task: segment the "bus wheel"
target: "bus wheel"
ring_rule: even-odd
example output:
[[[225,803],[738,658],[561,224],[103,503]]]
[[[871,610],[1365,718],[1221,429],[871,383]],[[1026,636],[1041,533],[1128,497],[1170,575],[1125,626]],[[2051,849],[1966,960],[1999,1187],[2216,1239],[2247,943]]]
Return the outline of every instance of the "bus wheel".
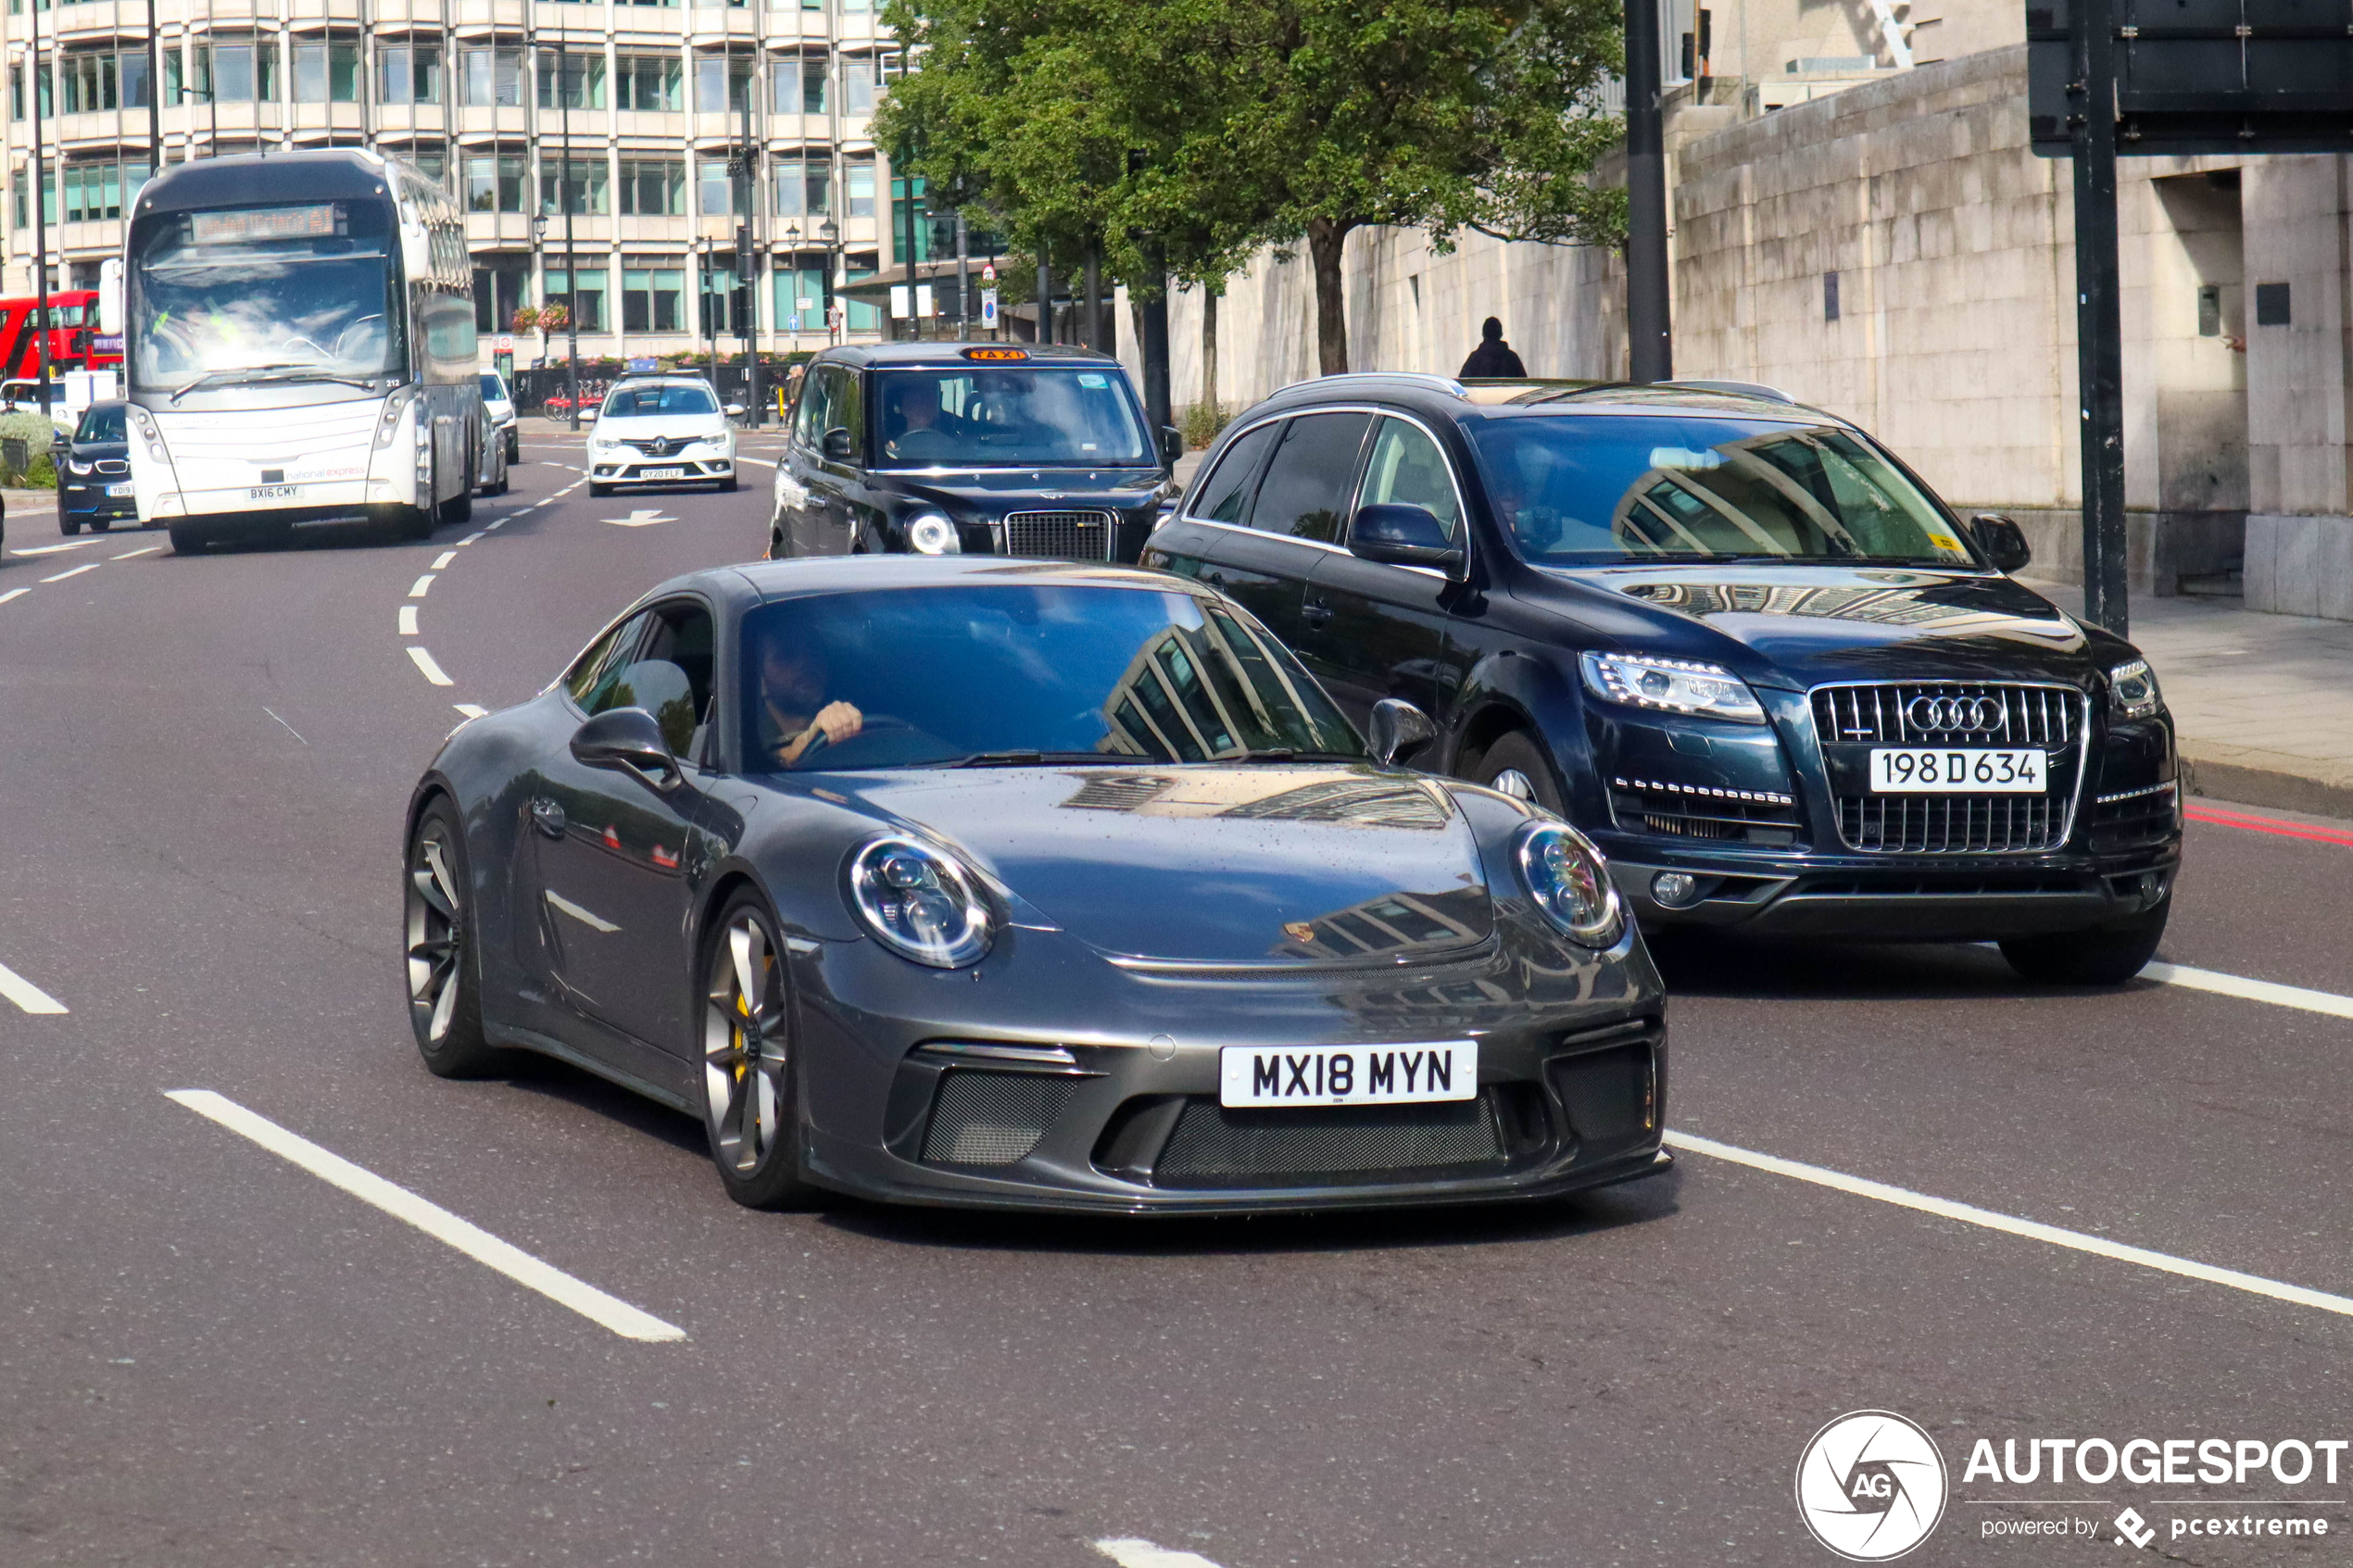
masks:
[[[175,554],[193,555],[202,552],[209,543],[208,535],[193,524],[175,522],[169,524],[170,536]]]
[[[472,514],[474,492],[473,477],[479,470],[470,449],[468,465],[465,470],[467,481],[457,495],[441,504],[439,514],[440,521],[447,523],[462,523],[468,521]]]

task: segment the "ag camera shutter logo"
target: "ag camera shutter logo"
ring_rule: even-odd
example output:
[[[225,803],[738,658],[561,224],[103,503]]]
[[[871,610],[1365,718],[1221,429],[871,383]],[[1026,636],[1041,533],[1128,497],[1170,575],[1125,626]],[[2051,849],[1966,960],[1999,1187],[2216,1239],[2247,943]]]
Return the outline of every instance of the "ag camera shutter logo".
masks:
[[[1879,1562],[1900,1557],[1927,1538],[1940,1520],[1947,1500],[1948,1477],[1942,1457],[1927,1432],[1902,1415],[1881,1411],[1859,1411],[1839,1417],[1822,1427],[1807,1444],[1797,1468],[1795,1492],[1800,1512],[1810,1532],[1827,1549],[1852,1562]]]

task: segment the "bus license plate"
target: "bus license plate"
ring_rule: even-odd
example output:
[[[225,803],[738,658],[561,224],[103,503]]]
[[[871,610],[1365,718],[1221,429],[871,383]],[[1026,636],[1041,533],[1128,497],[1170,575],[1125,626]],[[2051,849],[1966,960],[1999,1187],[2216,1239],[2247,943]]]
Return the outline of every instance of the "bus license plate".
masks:
[[[1258,1107],[1381,1104],[1472,1099],[1477,1094],[1477,1042],[1466,1040],[1403,1045],[1288,1047],[1225,1047],[1220,1051],[1220,1101],[1225,1107]]]
[[[110,498],[121,498],[130,497],[134,495],[134,484],[131,483],[107,483],[105,489],[105,495]]]
[[[248,499],[253,500],[268,500],[292,497],[297,494],[299,487],[295,485],[255,486],[248,490]]]
[[[2040,748],[2015,749],[1939,747],[1931,748],[1873,748],[1869,757],[1872,793],[2000,793],[2040,794],[2046,791],[2045,753]]]
[[[664,468],[642,470],[637,477],[647,481],[681,479],[685,477],[684,468]]]

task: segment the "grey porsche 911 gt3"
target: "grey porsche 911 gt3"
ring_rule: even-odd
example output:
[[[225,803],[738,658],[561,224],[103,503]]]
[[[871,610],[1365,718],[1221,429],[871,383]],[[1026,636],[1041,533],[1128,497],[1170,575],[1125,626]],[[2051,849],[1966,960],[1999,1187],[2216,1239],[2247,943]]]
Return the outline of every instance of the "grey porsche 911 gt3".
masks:
[[[702,1120],[724,1186],[746,1205],[796,1207],[830,1191],[909,1202],[1136,1212],[1253,1211],[1541,1197],[1662,1170],[1666,1048],[1660,982],[1595,850],[1568,825],[1512,797],[1394,766],[1428,722],[1403,702],[1377,709],[1371,747],[1285,648],[1226,597],[1189,581],[1129,569],[954,558],[780,561],[704,571],[663,584],[615,620],[539,697],[460,726],[416,787],[407,825],[405,962],[413,1033],[428,1068],[450,1078],[497,1072],[515,1047],[560,1058]]]

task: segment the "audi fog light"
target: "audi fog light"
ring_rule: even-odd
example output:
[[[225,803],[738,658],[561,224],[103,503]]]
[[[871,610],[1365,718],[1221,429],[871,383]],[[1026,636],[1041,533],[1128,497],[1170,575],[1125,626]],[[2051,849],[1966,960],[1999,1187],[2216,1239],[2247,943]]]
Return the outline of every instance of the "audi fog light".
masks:
[[[857,853],[849,867],[850,892],[858,914],[879,941],[900,956],[930,967],[953,970],[973,964],[986,955],[993,939],[992,918],[974,873],[947,853],[909,839],[888,838],[873,841]]]
[[[2108,686],[2113,717],[2121,720],[2141,720],[2154,715],[2163,703],[2154,671],[2145,659],[2135,659],[2108,671]]]
[[[1742,679],[1718,665],[1673,659],[1586,652],[1580,660],[1585,684],[1595,695],[1611,701],[1636,707],[1754,723],[1765,722],[1765,710]]]
[[[1697,880],[1688,873],[1674,872],[1661,872],[1655,876],[1652,883],[1652,896],[1662,907],[1680,908],[1695,901],[1698,891]]]
[[[1518,842],[1516,859],[1522,880],[1534,902],[1561,932],[1578,944],[1597,948],[1612,947],[1625,932],[1622,906],[1600,852],[1573,828],[1554,822],[1537,822],[1525,829]]]
[[[956,528],[949,519],[937,513],[925,513],[911,519],[904,527],[910,547],[917,553],[935,556],[960,552],[960,541]]]

